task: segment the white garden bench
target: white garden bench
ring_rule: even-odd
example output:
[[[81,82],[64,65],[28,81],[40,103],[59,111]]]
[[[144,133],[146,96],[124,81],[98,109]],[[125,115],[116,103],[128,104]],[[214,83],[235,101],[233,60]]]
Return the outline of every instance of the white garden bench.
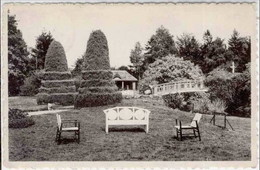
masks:
[[[106,123],[106,127],[105,129],[106,133],[108,133],[108,129],[110,125],[145,125],[146,129],[145,128],[146,133],[148,133],[149,125],[149,117],[150,111],[146,109],[135,107],[113,107],[115,108],[111,108],[104,110]]]

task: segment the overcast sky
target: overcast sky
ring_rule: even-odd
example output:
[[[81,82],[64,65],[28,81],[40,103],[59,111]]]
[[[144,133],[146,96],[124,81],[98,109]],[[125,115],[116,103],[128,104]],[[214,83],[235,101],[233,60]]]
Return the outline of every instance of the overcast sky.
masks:
[[[88,4],[82,5],[83,4],[74,5],[70,4],[64,5],[53,5],[15,5],[9,7],[11,14],[15,14],[18,21],[18,28],[22,31],[24,39],[29,47],[34,47],[35,43],[36,37],[40,35],[43,30],[50,31],[54,38],[62,44],[65,50],[68,62],[70,68],[74,67],[76,59],[82,56],[86,50],[87,43],[90,33],[94,30],[101,29],[107,37],[109,48],[110,63],[112,67],[117,67],[123,65],[129,65],[130,61],[129,57],[131,49],[133,49],[136,42],[139,41],[144,48],[149,39],[161,25],[168,29],[175,39],[183,33],[191,33],[201,42],[203,33],[209,29],[213,36],[217,36],[227,40],[235,29],[243,36],[252,36],[256,27],[254,9],[252,5],[248,4],[239,4],[235,5],[231,4],[213,4],[209,5],[205,4],[177,4],[156,4],[137,5],[129,4],[98,4],[92,5]]]

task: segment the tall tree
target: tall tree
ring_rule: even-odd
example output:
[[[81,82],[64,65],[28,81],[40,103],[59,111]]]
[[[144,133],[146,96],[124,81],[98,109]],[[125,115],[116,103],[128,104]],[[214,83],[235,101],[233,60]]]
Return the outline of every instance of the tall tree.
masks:
[[[227,60],[232,61],[234,61],[236,65],[236,72],[242,72],[246,69],[246,65],[251,59],[251,42],[250,38],[246,37],[240,37],[238,32],[235,29],[230,39],[228,41],[228,47]]]
[[[27,50],[27,46],[22,36],[22,35],[21,31],[17,28],[18,23],[15,17],[15,15],[9,15],[8,13],[8,80],[9,96],[19,95],[21,85],[23,85],[25,77],[29,72],[29,66],[28,68],[29,59],[28,57],[29,53]]]
[[[214,41],[213,38],[209,31],[210,30],[207,30],[204,35],[203,38],[204,42],[201,47],[201,58],[203,58],[202,63],[201,61],[200,66],[201,68],[204,73],[208,73],[211,71],[215,68],[225,63],[226,61],[226,46],[223,39],[217,37]]]
[[[43,31],[41,35],[38,36],[36,40],[36,44],[35,48],[32,49],[32,53],[33,59],[32,57],[31,63],[33,66],[35,70],[39,70],[44,69],[45,58],[47,51],[49,47],[49,46],[53,40],[53,37],[50,32]]]
[[[184,58],[184,60],[190,60],[195,64],[200,64],[202,60],[200,53],[200,45],[194,36],[193,36],[189,34],[184,34],[180,36],[182,37],[178,37],[176,42],[179,56]]]
[[[138,41],[135,45],[135,48],[131,50],[130,56],[130,60],[133,65],[133,70],[135,77],[139,79],[140,81],[141,76],[144,71],[143,66],[142,67],[144,58],[143,53],[143,48],[142,48],[140,43]]]
[[[153,35],[152,36],[148,42],[145,49],[146,50],[145,57],[144,65],[145,65],[147,69],[147,66],[155,61],[157,60],[155,59],[160,59],[168,55],[177,53],[177,48],[176,50],[175,43],[173,37],[170,33],[169,30],[162,26],[157,29],[155,34]]]

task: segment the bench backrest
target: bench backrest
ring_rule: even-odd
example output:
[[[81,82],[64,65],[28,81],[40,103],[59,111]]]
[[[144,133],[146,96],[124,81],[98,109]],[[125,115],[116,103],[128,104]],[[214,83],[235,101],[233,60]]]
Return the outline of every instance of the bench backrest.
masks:
[[[196,120],[198,124],[199,123],[202,116],[202,114],[198,113],[196,113],[190,125],[190,126],[195,127],[196,127]]]
[[[61,127],[61,116],[58,114],[56,114],[58,126],[59,130]]]
[[[106,115],[106,120],[116,121],[125,120],[148,120],[150,111],[149,110],[135,107],[114,107],[116,108],[112,108],[104,110],[104,112]]]

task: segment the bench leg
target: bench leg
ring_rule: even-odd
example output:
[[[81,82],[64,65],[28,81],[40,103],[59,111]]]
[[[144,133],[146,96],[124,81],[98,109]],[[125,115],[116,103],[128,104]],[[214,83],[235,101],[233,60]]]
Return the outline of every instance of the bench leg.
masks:
[[[149,125],[147,123],[146,128],[146,133],[148,133],[149,129]]]
[[[106,125],[105,130],[108,135],[108,125]]]

